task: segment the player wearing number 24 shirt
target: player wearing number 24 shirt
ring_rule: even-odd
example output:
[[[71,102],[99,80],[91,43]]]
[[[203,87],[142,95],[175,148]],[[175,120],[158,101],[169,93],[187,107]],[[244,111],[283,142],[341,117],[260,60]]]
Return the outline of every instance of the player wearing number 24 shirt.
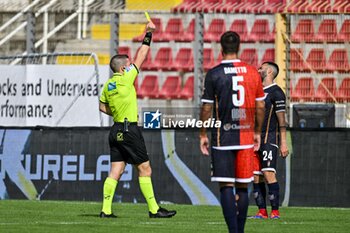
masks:
[[[205,78],[204,90],[202,98],[201,119],[204,121],[211,117],[217,120],[221,121],[221,127],[212,129],[211,136],[212,181],[219,182],[220,192],[220,200],[225,220],[230,233],[243,232],[246,219],[248,206],[249,202],[247,188],[247,184],[253,180],[253,169],[252,162],[254,150],[259,150],[261,129],[264,117],[264,101],[265,95],[263,91],[262,82],[256,68],[238,59],[238,53],[240,41],[239,34],[229,31],[222,35],[220,41],[222,49],[223,61],[208,72]],[[200,135],[200,149],[204,155],[209,155],[209,141],[205,128],[201,128]],[[233,188],[235,188],[236,197],[234,194]]]

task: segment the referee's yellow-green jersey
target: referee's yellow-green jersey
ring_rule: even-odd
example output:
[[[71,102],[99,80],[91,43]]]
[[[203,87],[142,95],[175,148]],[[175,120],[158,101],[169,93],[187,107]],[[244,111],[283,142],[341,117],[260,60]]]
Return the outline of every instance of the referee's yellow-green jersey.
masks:
[[[133,64],[125,68],[124,74],[118,73],[114,73],[112,77],[105,83],[100,98],[100,102],[108,105],[111,110],[114,122],[124,122],[124,118],[127,118],[129,122],[137,122],[137,118],[138,112],[136,91],[133,84],[135,79],[139,72],[137,67]]]

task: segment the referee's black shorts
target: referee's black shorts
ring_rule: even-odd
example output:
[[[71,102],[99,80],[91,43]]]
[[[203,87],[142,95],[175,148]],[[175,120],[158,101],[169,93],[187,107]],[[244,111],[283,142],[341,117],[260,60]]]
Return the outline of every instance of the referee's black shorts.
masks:
[[[149,161],[149,159],[146,148],[143,136],[140,129],[137,125],[137,123],[130,123],[128,127],[128,132],[123,132],[124,128],[124,123],[114,123],[110,131],[109,137],[110,153],[111,158],[110,161],[115,162],[123,161],[130,164],[140,164]]]

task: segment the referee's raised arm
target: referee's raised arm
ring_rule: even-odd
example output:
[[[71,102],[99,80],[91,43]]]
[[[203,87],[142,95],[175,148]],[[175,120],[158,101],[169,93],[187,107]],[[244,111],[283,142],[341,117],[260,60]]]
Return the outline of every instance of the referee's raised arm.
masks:
[[[136,58],[134,62],[134,65],[136,65],[138,69],[139,69],[146,58],[149,51],[152,38],[152,32],[156,29],[155,26],[151,20],[147,25],[146,28],[146,33],[141,46],[138,53]]]

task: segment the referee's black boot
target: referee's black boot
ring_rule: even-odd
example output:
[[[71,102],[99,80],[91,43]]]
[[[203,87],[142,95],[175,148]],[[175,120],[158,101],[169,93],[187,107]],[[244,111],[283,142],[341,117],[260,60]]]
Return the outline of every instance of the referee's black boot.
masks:
[[[176,211],[175,210],[171,210],[169,211],[163,208],[159,207],[159,208],[157,212],[158,213],[152,214],[154,213],[149,212],[149,217],[152,218],[169,218],[175,215],[176,215]]]
[[[117,216],[112,213],[110,214],[106,214],[103,212],[101,212],[99,216],[101,217],[99,218],[117,218]]]

